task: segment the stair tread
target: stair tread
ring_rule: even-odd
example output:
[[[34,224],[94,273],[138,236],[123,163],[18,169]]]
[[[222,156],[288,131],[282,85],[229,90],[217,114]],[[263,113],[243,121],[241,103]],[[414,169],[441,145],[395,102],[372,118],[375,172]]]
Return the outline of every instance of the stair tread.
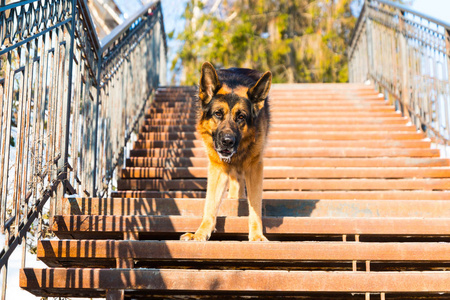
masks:
[[[344,114],[359,113],[368,113],[391,114],[396,114],[396,110],[393,106],[379,107],[344,107],[337,105],[338,106],[318,107],[304,107],[306,108],[299,107],[297,113],[295,108],[293,109],[289,107],[280,107],[272,106],[271,112],[274,116],[287,114],[292,116],[294,113],[300,116],[303,116],[311,114],[316,114],[320,115],[327,114],[334,114],[343,112]],[[197,110],[195,106],[189,107],[163,107],[155,106],[146,111],[147,114],[156,113],[196,113]]]
[[[267,145],[267,148],[277,147],[298,148],[306,148],[313,147],[317,148],[321,147],[326,148],[336,147],[341,148],[416,148],[430,149],[431,142],[427,140],[354,140],[349,141],[327,140],[316,140],[312,139],[310,140],[270,140]],[[198,140],[184,141],[186,140],[170,141],[146,140],[138,140],[133,143],[133,149],[150,149],[154,148],[169,149],[198,148],[205,149],[202,141]]]
[[[294,167],[281,166],[279,167],[264,167],[264,178],[288,178],[292,177],[299,178],[431,178],[437,178],[450,177],[450,168],[446,167],[424,167],[420,168],[414,167],[407,168],[393,167],[361,167],[357,168],[351,167]],[[128,167],[121,170],[121,178],[161,178],[165,179],[192,178],[207,178],[207,167],[167,167],[163,168],[139,167]]]
[[[385,190],[359,191],[353,190],[351,191],[263,191],[263,198],[268,199],[350,199],[354,199],[358,200],[362,199],[387,200],[424,200],[428,199],[435,200],[446,200],[450,199],[450,191],[436,191],[414,190]],[[116,198],[119,197],[157,198],[204,198],[206,195],[205,191],[140,191],[136,190],[134,191],[122,191],[112,192],[111,196]]]
[[[392,111],[393,112],[359,112],[357,115],[353,112],[339,112],[339,115],[335,112],[310,112],[306,113],[300,112],[292,112],[275,112],[271,114],[271,118],[272,122],[277,122],[277,121],[289,118],[295,118],[302,119],[306,118],[325,119],[329,120],[331,118],[347,118],[359,120],[369,118],[380,118],[403,119],[403,117],[400,113]],[[145,118],[160,119],[196,119],[197,113],[193,111],[189,112],[181,111],[183,112],[162,112],[162,110],[158,112],[153,112],[149,111],[145,113]]]
[[[170,291],[174,292],[187,291],[203,291],[213,293],[236,291],[247,291],[251,290],[250,294],[257,292],[299,292],[303,291],[344,292],[440,292],[449,291],[450,283],[450,272],[441,271],[415,272],[367,272],[283,271],[273,270],[269,271],[251,270],[200,270],[158,269],[94,269],[86,268],[80,269],[49,268],[45,269],[22,269],[20,273],[20,286],[36,295],[44,296],[64,289],[70,295],[80,295],[86,289],[91,289],[90,297],[104,295],[104,289],[119,289],[149,291]],[[73,280],[76,278],[83,278],[83,280]]]
[[[450,218],[388,218],[384,217],[360,218],[333,218],[319,217],[315,218],[287,217],[263,217],[263,224],[267,236],[276,235],[306,235],[310,234],[329,235],[355,234],[368,235],[428,235],[433,236],[450,235]],[[100,216],[78,215],[76,216],[55,216],[55,221],[52,228],[58,237],[65,238],[72,236],[79,238],[87,238],[85,234],[94,233],[96,238],[101,238],[101,234],[108,233],[137,232],[142,233],[175,233],[194,232],[201,223],[201,217],[197,216],[110,216],[106,215]],[[221,216],[217,218],[216,234],[248,234],[248,217]]]
[[[423,189],[428,190],[450,190],[450,180],[433,178],[425,179],[420,178],[418,179],[311,179],[265,179],[263,182],[263,190],[419,190]],[[206,190],[206,179],[173,179],[169,181],[161,179],[118,179],[118,190],[178,190]]]
[[[379,131],[410,132],[415,132],[418,130],[413,126],[408,125],[376,124],[368,124],[370,125],[363,124],[337,125],[333,124],[327,125],[320,124],[314,125],[309,125],[303,124],[300,126],[296,124],[293,125],[289,124],[271,124],[271,132],[284,131],[338,131],[342,132],[347,131]],[[141,132],[194,132],[196,129],[196,125],[145,125],[141,127]]]
[[[401,117],[395,118],[356,118],[342,117],[336,116],[333,118],[315,118],[311,117],[297,118],[280,118],[272,120],[272,124],[287,125],[294,125],[298,126],[306,124],[323,125],[332,125],[337,123],[342,124],[352,124],[369,125],[373,124],[392,125],[408,125],[409,121],[405,118]],[[157,118],[151,117],[144,120],[144,125],[195,125],[196,121],[194,118],[190,119],[166,118]]]
[[[345,106],[368,107],[372,106],[381,107],[389,107],[394,108],[394,106],[387,104],[385,100],[375,95],[348,96],[342,95],[320,95],[302,96],[301,98],[298,96],[280,96],[269,99],[270,103],[279,107],[294,106],[292,107],[304,106],[321,107],[330,105],[333,106],[338,106],[340,105]],[[190,107],[197,104],[192,96],[186,97],[157,96],[154,101],[156,107],[167,106],[175,106]]]
[[[262,199],[262,216],[323,217],[417,217],[450,217],[450,200],[396,200],[388,199],[381,201],[371,198],[361,200],[345,199]],[[168,215],[191,216],[202,216],[205,198],[64,198],[62,204],[65,215]],[[218,216],[248,216],[248,206],[247,199],[224,199],[218,212]]]
[[[328,148],[322,147],[293,148],[287,147],[268,147],[264,153],[264,157],[350,157],[439,157],[440,155],[439,149],[409,148],[368,148],[332,147]],[[183,157],[206,157],[206,150],[202,148],[163,149],[159,148],[155,148],[153,149],[138,149],[130,150],[130,157],[168,157],[172,156]]]
[[[364,140],[368,138],[379,140],[399,140],[424,139],[425,137],[423,133],[415,132],[380,131],[350,131],[346,132],[338,131],[329,131],[325,132],[315,131],[304,131],[290,132],[270,131],[268,137],[270,139],[282,139],[286,140],[297,139],[342,140]],[[138,134],[138,139],[176,140],[190,140],[199,139],[200,135],[195,132],[169,132],[155,133],[145,132]]]
[[[77,258],[83,259],[88,258],[96,259],[111,258],[158,259],[211,260],[267,260],[276,261],[297,260],[301,261],[318,260],[322,261],[351,260],[392,261],[450,261],[450,243],[399,243],[391,242],[379,243],[373,242],[369,243],[359,242],[290,242],[256,243],[241,241],[215,241],[188,243],[181,241],[143,241],[129,240],[125,241],[87,240],[41,240],[38,245],[37,256],[42,260]]]
[[[310,167],[421,167],[444,166],[450,166],[450,159],[442,158],[421,158],[399,157],[385,157],[381,158],[377,157],[365,158],[362,157],[358,158],[302,158],[266,158],[264,161],[264,167],[275,166]],[[188,166],[199,167],[206,167],[208,162],[207,157],[179,157],[163,158],[141,157],[131,157],[127,159],[127,166],[137,165],[136,166],[172,167],[184,167]]]

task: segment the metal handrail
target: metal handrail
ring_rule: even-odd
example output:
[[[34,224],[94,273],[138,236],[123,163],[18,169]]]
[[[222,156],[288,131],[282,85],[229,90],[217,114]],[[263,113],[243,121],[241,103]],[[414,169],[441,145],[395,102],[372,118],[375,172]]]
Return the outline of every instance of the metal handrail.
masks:
[[[377,2],[393,7],[398,9],[403,13],[409,13],[411,14],[430,21],[447,29],[448,30],[450,30],[450,23],[435,18],[431,16],[418,11],[413,9],[410,7],[397,3],[385,0],[377,0]],[[354,29],[350,39],[350,43],[351,45],[355,37],[356,31],[359,27],[360,24],[366,16],[365,15],[366,4],[364,4],[359,15]]]
[[[373,82],[378,90],[386,95],[404,115],[409,116],[418,129],[424,131],[438,147],[442,148],[444,155],[448,155],[450,141],[450,24],[423,14],[403,5],[384,0],[366,0],[353,32],[348,52],[349,62],[349,74],[350,82],[363,82],[369,80]]]
[[[154,6],[157,1],[152,1],[148,3],[142,8],[134,13],[121,24],[117,26],[106,36],[101,40],[101,44],[100,53],[102,53],[108,48],[134,24],[137,21],[150,9]]]
[[[450,23],[435,18],[431,16],[418,11],[411,8],[411,7],[390,1],[384,0],[377,0],[377,2],[396,8],[402,11],[402,12],[406,12],[430,21],[447,29],[450,29]]]
[[[84,1],[77,1],[77,3],[80,7],[80,11],[83,17],[84,24],[87,28],[86,32],[89,36],[89,37],[93,44],[95,51],[98,53],[101,47],[101,43],[96,32],[94,23],[88,7],[87,2],[83,0]]]
[[[27,232],[33,225],[38,239],[46,235],[51,225],[44,222],[44,213],[48,214],[51,223],[54,215],[64,213],[65,208],[61,201],[65,195],[86,196],[106,195],[112,188],[112,181],[123,160],[124,149],[138,125],[159,84],[165,84],[166,60],[166,43],[160,1],[154,1],[146,5],[100,42],[85,0],[24,0],[0,7],[0,34],[0,172],[0,228],[5,234],[5,246],[0,252],[0,267],[3,273],[2,299],[6,298],[6,283],[9,257],[19,244],[23,245],[22,268],[25,264]]]

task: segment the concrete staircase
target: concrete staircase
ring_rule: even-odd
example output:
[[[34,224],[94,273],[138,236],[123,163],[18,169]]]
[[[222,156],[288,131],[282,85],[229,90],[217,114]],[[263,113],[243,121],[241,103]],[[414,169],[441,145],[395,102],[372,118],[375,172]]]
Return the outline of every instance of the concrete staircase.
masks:
[[[21,287],[38,296],[103,297],[110,299],[156,298],[161,299],[235,298],[364,299],[450,299],[450,159],[440,158],[439,150],[431,149],[431,142],[369,86],[350,84],[306,84],[302,85],[274,85],[271,94],[272,127],[265,162],[263,204],[265,233],[271,242],[251,243],[246,241],[248,232],[246,199],[223,201],[214,235],[209,242],[182,242],[177,239],[184,232],[195,231],[201,221],[206,185],[207,159],[195,128],[195,89],[190,87],[171,87],[159,89],[120,177],[117,191],[109,198],[64,199],[64,215],[56,215],[53,230],[60,240],[41,240],[38,246],[38,257],[49,266],[45,269],[25,269],[21,271]]]

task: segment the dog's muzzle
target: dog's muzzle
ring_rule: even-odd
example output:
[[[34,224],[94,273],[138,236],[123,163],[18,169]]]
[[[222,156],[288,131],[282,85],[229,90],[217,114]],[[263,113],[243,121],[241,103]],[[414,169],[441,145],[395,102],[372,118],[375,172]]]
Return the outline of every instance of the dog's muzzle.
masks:
[[[236,152],[235,148],[236,142],[236,138],[234,135],[230,134],[223,134],[220,138],[216,150],[220,157],[222,161],[224,161],[230,164],[231,158],[235,153]]]

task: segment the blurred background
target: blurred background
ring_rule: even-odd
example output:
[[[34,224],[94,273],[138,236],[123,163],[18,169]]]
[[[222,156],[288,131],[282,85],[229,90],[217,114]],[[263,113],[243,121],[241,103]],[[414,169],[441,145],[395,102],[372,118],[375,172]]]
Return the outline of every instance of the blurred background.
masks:
[[[199,68],[203,61],[211,61],[217,68],[240,67],[257,69],[263,71],[270,69],[274,75],[273,82],[282,83],[325,82],[348,82],[348,75],[346,49],[364,0],[162,0],[165,25],[169,48],[168,57],[169,65],[168,82],[172,84],[197,84],[199,77]],[[88,0],[100,38],[106,36],[112,29],[138,9],[149,0]],[[395,2],[410,6],[413,9],[444,21],[449,18],[445,15],[450,9],[450,0],[396,0]]]
[[[348,80],[345,49],[350,37],[363,1],[359,0],[247,0],[243,1],[211,0],[188,0],[183,15],[185,23],[182,31],[173,35],[178,39],[185,41],[172,60],[172,81],[184,84],[193,84],[197,82],[198,67],[205,60],[211,61],[216,67],[242,67],[260,70],[272,70],[274,82],[292,83],[297,82],[344,82]]]

